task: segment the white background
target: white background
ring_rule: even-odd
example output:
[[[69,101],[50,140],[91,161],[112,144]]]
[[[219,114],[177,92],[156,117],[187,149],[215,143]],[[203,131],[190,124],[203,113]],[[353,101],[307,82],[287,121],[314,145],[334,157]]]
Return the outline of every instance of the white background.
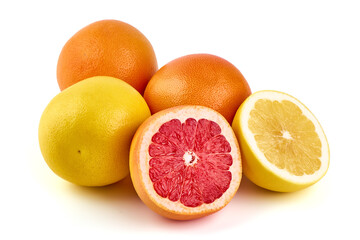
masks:
[[[329,237],[347,239],[360,239],[358,230],[360,210],[359,181],[360,158],[359,153],[359,132],[360,28],[360,8],[357,1],[276,1],[97,1],[73,1],[1,1],[0,6],[0,86],[1,122],[0,127],[1,147],[0,164],[1,195],[0,199],[1,239],[101,239],[193,239],[261,239],[312,239]],[[147,208],[136,195],[129,178],[116,184],[101,188],[88,188],[76,186],[61,179],[51,172],[42,157],[38,146],[37,133],[38,123],[42,112],[51,98],[60,92],[56,80],[56,69],[57,59],[64,44],[77,31],[92,22],[103,19],[116,19],[127,22],[140,30],[151,42],[157,55],[159,68],[173,59],[190,53],[211,53],[226,59],[238,67],[248,81],[253,92],[264,89],[280,90],[295,96],[308,106],[322,124],[330,145],[331,159],[329,171],[323,179],[313,186],[295,193],[276,193],[261,189],[244,178],[236,196],[221,212],[198,220],[181,222],[169,220],[159,216]]]

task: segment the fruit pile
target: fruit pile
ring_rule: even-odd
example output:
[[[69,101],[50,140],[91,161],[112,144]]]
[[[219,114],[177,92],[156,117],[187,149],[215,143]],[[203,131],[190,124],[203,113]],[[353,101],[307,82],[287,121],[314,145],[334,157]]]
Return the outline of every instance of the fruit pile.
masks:
[[[44,159],[53,172],[67,181],[84,186],[103,186],[117,182],[130,173],[133,185],[138,195],[147,206],[165,217],[184,220],[201,217],[216,212],[227,205],[239,188],[243,172],[256,185],[273,191],[290,192],[312,185],[324,176],[329,166],[329,149],[325,134],[316,118],[300,101],[285,93],[267,90],[251,93],[250,87],[241,73],[234,65],[222,58],[208,54],[196,54],[180,57],[158,69],[156,57],[151,44],[143,34],[129,24],[115,20],[104,20],[90,24],[75,34],[64,46],[59,56],[57,68],[57,79],[61,92],[50,101],[41,117],[39,127],[39,144]]]

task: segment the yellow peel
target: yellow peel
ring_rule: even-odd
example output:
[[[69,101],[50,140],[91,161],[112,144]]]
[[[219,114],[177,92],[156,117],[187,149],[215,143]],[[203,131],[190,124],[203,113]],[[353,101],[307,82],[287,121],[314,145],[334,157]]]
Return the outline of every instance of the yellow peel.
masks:
[[[318,121],[308,108],[295,98],[287,94],[281,92],[268,90],[254,93],[244,101],[238,110],[233,121],[232,126],[240,144],[243,156],[243,165],[244,173],[251,181],[260,186],[274,191],[287,192],[295,191],[311,185],[320,180],[325,174],[329,165],[329,148],[327,140],[323,130]]]

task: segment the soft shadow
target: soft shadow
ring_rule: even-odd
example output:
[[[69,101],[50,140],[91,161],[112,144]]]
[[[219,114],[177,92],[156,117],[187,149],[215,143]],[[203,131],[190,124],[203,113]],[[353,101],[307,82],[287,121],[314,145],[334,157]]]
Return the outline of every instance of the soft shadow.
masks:
[[[230,204],[238,225],[250,221],[259,217],[263,214],[268,211],[272,211],[275,209],[285,208],[290,207],[297,204],[301,201],[311,196],[311,192],[315,190],[309,188],[305,189],[295,192],[288,193],[271,191],[260,187],[251,182],[246,176],[243,176],[239,189],[234,198]]]
[[[120,202],[118,201],[133,199],[131,200],[135,201],[139,200],[135,190],[132,184],[130,176],[127,177],[120,181],[116,183],[109,185],[101,187],[87,187],[70,184],[68,185],[69,190],[74,192],[77,194],[84,196],[88,198],[98,199],[109,203],[114,202]]]
[[[91,206],[97,206],[100,208],[107,208],[108,211],[116,211],[115,215],[119,222],[123,222],[125,218],[128,224],[127,227],[140,232],[159,229],[159,230],[167,232],[178,232],[179,230],[185,232],[190,232],[193,234],[200,233],[207,229],[209,224],[215,220],[212,215],[204,218],[184,221],[168,219],[155,213],[144,204],[138,196],[133,186],[130,176],[129,176],[119,182],[103,187],[87,187],[79,186],[69,183],[68,190],[72,192],[71,195],[75,195],[76,197],[90,202]]]
[[[310,195],[312,189],[307,189],[292,193],[282,193],[270,191],[259,187],[243,176],[239,189],[230,203],[223,209],[218,212],[203,218],[193,220],[181,221],[168,219],[157,214],[148,208],[141,200],[138,196],[133,186],[130,175],[123,180],[111,185],[103,187],[85,187],[79,186],[69,183],[65,188],[70,192],[71,200],[77,208],[83,204],[88,204],[85,209],[96,209],[90,214],[92,218],[101,214],[101,218],[108,224],[113,224],[128,228],[135,232],[159,231],[174,233],[181,235],[193,234],[197,235],[206,232],[216,232],[231,228],[244,226],[247,222],[255,220],[260,217],[268,211],[273,211],[291,205],[293,205]]]
[[[112,221],[115,224],[121,224],[124,228],[124,220],[126,223],[126,227],[138,231],[150,228],[153,223],[155,214],[144,204],[138,196],[133,186],[130,176],[127,176],[126,178],[116,183],[102,187],[84,187],[75,185],[69,183],[68,188],[72,195],[90,205],[90,208],[96,208],[99,213],[104,215],[104,220]]]
[[[308,191],[309,192],[311,188],[308,188],[294,192],[279,192],[268,190],[264,188],[260,187],[253,183],[244,175],[243,176],[240,187],[237,193],[239,195],[243,195],[250,199],[255,199],[255,198],[261,201],[263,201],[265,197],[267,202],[268,201],[287,201],[291,199],[295,200],[302,196],[308,195]]]
[[[218,232],[221,228],[221,218],[218,217],[219,212],[212,214],[201,218],[189,220],[175,220],[166,218],[159,215],[153,216],[158,229],[161,229],[162,232],[166,232],[171,234],[175,234],[179,237],[180,235],[185,237],[190,236],[203,236],[205,232],[208,234],[212,232]]]
[[[182,235],[187,233],[196,234],[202,234],[205,230],[208,232],[215,232],[236,226],[238,226],[262,214],[267,208],[271,208],[271,205],[275,202],[281,202],[286,201],[294,195],[294,193],[281,193],[267,190],[257,186],[244,176],[243,177],[238,191],[228,205],[218,212],[202,218],[198,219],[184,221],[172,220],[159,216],[158,221],[162,225],[169,231],[180,231]]]
[[[276,192],[262,188],[253,183],[244,175],[243,175],[242,179],[241,184],[237,193],[239,195],[246,195],[247,198],[265,198],[263,197],[270,198],[280,198],[284,195],[292,194],[290,193]]]

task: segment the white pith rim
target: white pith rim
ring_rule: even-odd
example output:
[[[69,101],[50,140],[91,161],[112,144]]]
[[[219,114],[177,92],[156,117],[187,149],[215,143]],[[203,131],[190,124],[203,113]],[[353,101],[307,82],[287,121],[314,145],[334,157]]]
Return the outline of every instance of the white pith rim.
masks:
[[[149,128],[140,136],[139,163],[141,173],[141,177],[143,181],[145,190],[148,195],[153,202],[158,205],[161,205],[163,209],[172,212],[189,215],[204,212],[210,212],[221,208],[229,202],[240,185],[241,177],[241,158],[239,153],[239,149],[236,138],[231,127],[228,123],[219,113],[207,108],[199,106],[193,107],[178,108],[159,117],[153,118],[156,122],[152,121],[149,125]],[[185,206],[179,201],[174,202],[160,196],[156,192],[153,187],[153,184],[149,176],[149,162],[151,157],[149,156],[148,149],[152,137],[159,129],[162,124],[171,120],[172,119],[179,119],[182,123],[189,118],[193,118],[198,121],[203,118],[206,119],[211,120],[219,124],[222,133],[227,139],[231,147],[231,154],[233,159],[233,163],[229,170],[232,174],[232,180],[228,189],[220,198],[209,204],[202,203],[204,204],[194,208]]]
[[[308,108],[295,98],[287,94],[281,92],[266,90],[264,91],[260,91],[253,94],[244,103],[241,110],[240,121],[240,126],[246,140],[248,144],[252,151],[263,166],[278,176],[290,182],[298,184],[304,184],[311,183],[320,179],[326,172],[328,168],[329,164],[329,148],[327,140],[323,130],[321,126],[318,121]],[[280,169],[273,164],[269,162],[266,158],[264,154],[257,146],[254,135],[250,130],[248,126],[248,122],[251,110],[253,109],[255,104],[259,99],[264,99],[274,101],[278,101],[287,100],[297,105],[301,110],[303,115],[305,115],[308,119],[312,121],[315,127],[315,130],[318,135],[322,145],[321,152],[321,158],[320,156],[321,165],[320,169],[313,174],[309,175],[296,176],[290,173],[284,169]]]

